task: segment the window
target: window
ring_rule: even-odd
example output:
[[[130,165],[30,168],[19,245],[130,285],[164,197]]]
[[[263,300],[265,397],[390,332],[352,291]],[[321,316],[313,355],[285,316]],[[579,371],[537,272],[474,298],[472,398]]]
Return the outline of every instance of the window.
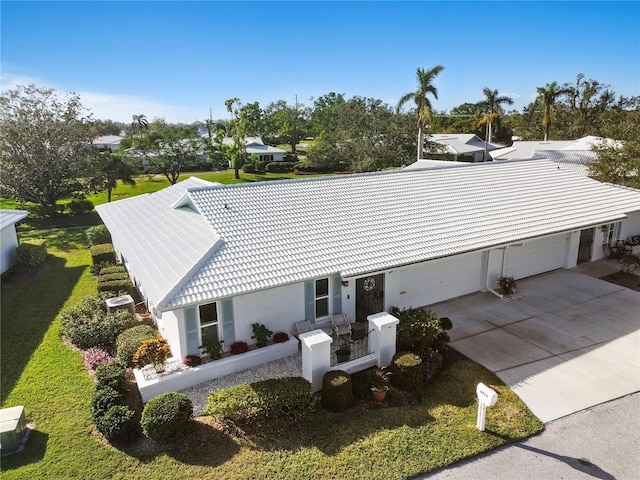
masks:
[[[603,241],[602,239],[603,244],[611,245],[612,244],[619,239],[620,231],[620,225],[619,221],[618,223],[614,223],[603,226]]]
[[[201,345],[214,341],[219,341],[220,339],[218,328],[219,323],[218,320],[217,305],[216,302],[199,306],[199,317],[201,341]]]
[[[259,155],[260,162],[261,161],[273,162],[274,157],[272,154],[266,155],[266,154],[264,155]]]
[[[318,318],[327,317],[329,314],[329,278],[323,278],[315,281],[315,317]]]

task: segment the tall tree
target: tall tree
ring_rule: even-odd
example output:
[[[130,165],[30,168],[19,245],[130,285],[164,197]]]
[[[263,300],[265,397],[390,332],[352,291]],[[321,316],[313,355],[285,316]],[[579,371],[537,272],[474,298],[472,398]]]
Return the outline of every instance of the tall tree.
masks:
[[[535,102],[542,110],[543,114],[542,123],[544,130],[544,141],[547,141],[549,136],[550,127],[555,108],[554,108],[557,100],[560,96],[565,95],[570,91],[566,88],[559,88],[557,82],[554,81],[550,84],[546,84],[545,87],[537,87],[537,97]]]
[[[483,93],[486,98],[476,104],[481,110],[483,113],[483,117],[478,124],[486,124],[487,128],[487,134],[485,137],[486,142],[491,143],[493,135],[493,124],[504,112],[502,106],[503,104],[512,105],[514,102],[511,97],[499,95],[498,90],[492,90],[487,87],[483,87]]]
[[[143,132],[149,128],[149,122],[144,114],[137,115],[133,115],[132,118],[133,120],[131,125],[134,132],[138,134],[138,135],[142,135],[142,131]]]
[[[55,213],[57,200],[86,192],[87,185],[82,181],[88,171],[88,156],[93,151],[91,143],[97,134],[88,112],[81,104],[79,95],[71,93],[60,97],[54,90],[22,85],[0,97],[0,194],[41,205],[44,215]]]
[[[285,143],[290,145],[292,154],[296,154],[296,145],[307,136],[307,121],[309,114],[309,109],[297,103],[293,106],[289,106],[284,99],[279,101],[270,103],[265,109],[263,121],[263,140],[268,143]]]
[[[101,152],[96,154],[93,158],[94,165],[92,169],[92,173],[91,186],[97,191],[107,191],[107,201],[111,203],[112,195],[112,191],[117,187],[119,179],[124,184],[135,186],[135,181],[133,177],[136,173],[135,167],[122,155],[118,153],[105,152]]]
[[[615,106],[615,93],[611,90],[609,86],[592,79],[584,80],[585,75],[581,73],[576,76],[576,81],[574,85],[566,84],[562,87],[568,90],[567,96],[570,109],[574,115],[574,120],[572,123],[572,131],[570,135],[573,137],[581,137],[587,135],[596,135],[600,127],[598,120],[603,112]]]
[[[418,67],[417,73],[418,87],[416,91],[408,93],[402,96],[398,102],[396,111],[399,113],[402,107],[412,99],[415,103],[418,131],[417,159],[420,160],[422,156],[424,143],[424,131],[426,126],[432,122],[432,105],[428,95],[433,96],[437,101],[438,97],[438,90],[433,84],[435,77],[445,68],[439,64],[427,70]]]
[[[234,118],[229,123],[229,129],[233,142],[232,146],[226,147],[227,152],[231,159],[234,170],[234,175],[236,179],[240,179],[239,170],[246,157],[246,142],[248,115],[252,109],[245,109],[241,102],[236,96],[224,102],[228,112],[233,114]]]

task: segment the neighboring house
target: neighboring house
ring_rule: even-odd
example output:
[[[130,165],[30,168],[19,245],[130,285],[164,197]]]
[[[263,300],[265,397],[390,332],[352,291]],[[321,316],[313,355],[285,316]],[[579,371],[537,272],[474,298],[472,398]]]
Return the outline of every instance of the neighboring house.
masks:
[[[489,156],[485,157],[485,153],[501,148],[501,145],[491,143],[487,143],[475,134],[432,134],[427,137],[427,142],[435,143],[438,147],[431,149],[427,148],[426,155],[432,158],[436,158],[441,155],[447,159],[462,162],[480,162],[492,160]]]
[[[120,144],[124,137],[115,135],[108,135],[104,136],[101,136],[93,140],[92,144],[98,151],[105,152],[114,152],[118,150],[120,146]]]
[[[443,168],[431,170],[401,170],[354,175],[233,185],[214,185],[192,178],[152,194],[99,205],[96,209],[111,233],[114,246],[142,294],[163,336],[169,340],[174,357],[197,353],[206,339],[222,339],[227,350],[234,341],[252,342],[252,323],[264,324],[273,331],[293,332],[294,322],[309,319],[323,326],[331,314],[343,312],[350,321],[366,321],[366,316],[392,308],[428,305],[478,291],[492,290],[501,274],[521,278],[605,257],[604,243],[640,233],[640,191],[606,184],[559,169],[554,163],[545,160],[482,163],[464,168]]]
[[[252,154],[257,155],[259,161],[275,162],[279,162],[283,161],[287,151],[273,146],[265,145],[260,137],[254,135],[254,137],[245,137],[246,145],[246,151],[248,155]],[[223,143],[227,145],[232,145],[234,140],[230,137],[223,137]]]
[[[13,264],[15,255],[15,251],[18,245],[18,239],[16,231],[16,224],[28,216],[28,212],[23,210],[0,210],[0,244],[1,248],[0,257],[0,273],[7,271]]]

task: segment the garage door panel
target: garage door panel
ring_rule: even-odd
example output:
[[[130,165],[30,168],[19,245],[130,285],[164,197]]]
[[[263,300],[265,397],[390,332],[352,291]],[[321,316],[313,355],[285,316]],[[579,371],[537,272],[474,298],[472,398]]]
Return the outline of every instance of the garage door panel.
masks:
[[[530,241],[519,247],[511,247],[507,250],[506,265],[505,273],[519,279],[562,268],[564,264],[566,243],[566,235],[555,235],[557,236],[547,237]]]

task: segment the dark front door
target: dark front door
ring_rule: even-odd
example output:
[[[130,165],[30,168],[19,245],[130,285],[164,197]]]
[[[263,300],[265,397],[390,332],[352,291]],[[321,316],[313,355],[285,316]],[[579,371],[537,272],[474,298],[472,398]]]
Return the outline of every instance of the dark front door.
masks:
[[[577,261],[578,264],[590,261],[591,257],[594,235],[595,229],[590,229],[582,230],[580,236],[579,247]]]
[[[384,311],[384,274],[380,274],[358,279],[356,281],[356,322],[366,322],[369,315]]]

